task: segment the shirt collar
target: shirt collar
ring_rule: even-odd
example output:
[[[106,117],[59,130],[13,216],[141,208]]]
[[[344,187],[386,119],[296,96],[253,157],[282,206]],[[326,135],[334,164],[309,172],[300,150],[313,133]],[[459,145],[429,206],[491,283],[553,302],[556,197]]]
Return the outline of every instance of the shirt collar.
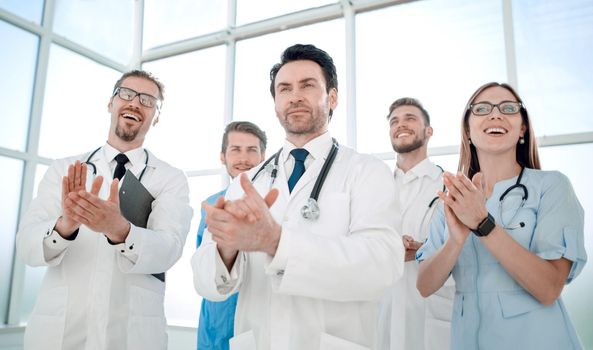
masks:
[[[329,131],[311,140],[306,144],[302,147],[308,151],[310,156],[314,159],[324,159],[329,154],[329,150],[332,144],[332,138]],[[284,163],[289,159],[290,150],[291,151],[297,147],[293,144],[287,140],[285,140],[281,156]]]
[[[426,176],[434,180],[438,178],[441,174],[442,170],[427,158],[425,158],[411,169],[405,173],[396,164],[395,171],[395,177],[402,177],[404,180],[404,182],[408,182],[412,180]]]
[[[134,149],[123,153],[128,157],[131,166],[133,167],[139,164],[144,164],[146,160],[146,156],[142,147]],[[117,155],[121,152],[116,149],[107,142],[103,148],[104,155],[107,162],[112,162]]]

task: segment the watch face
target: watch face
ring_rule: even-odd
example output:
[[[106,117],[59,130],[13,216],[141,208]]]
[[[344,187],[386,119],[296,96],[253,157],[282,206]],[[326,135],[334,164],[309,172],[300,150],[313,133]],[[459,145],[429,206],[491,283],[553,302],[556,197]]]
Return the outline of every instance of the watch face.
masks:
[[[494,228],[496,224],[494,219],[489,212],[488,215],[479,225],[478,228],[474,231],[473,232],[478,236],[487,236]]]

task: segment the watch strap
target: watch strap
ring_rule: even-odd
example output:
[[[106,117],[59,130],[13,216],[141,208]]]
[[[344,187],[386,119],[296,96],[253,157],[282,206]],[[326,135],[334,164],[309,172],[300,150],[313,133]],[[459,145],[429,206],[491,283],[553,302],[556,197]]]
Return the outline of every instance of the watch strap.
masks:
[[[495,228],[496,224],[494,218],[489,212],[486,218],[485,218],[481,221],[476,229],[471,231],[477,236],[482,237],[486,236],[491,233],[491,231]]]

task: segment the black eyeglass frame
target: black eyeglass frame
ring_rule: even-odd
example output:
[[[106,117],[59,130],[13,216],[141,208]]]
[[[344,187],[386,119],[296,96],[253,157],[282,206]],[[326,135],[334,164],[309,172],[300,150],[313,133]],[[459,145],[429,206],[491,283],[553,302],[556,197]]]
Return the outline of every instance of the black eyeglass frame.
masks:
[[[473,114],[477,116],[486,116],[492,113],[495,107],[499,110],[500,113],[507,115],[511,115],[519,113],[523,107],[523,103],[516,101],[503,101],[497,104],[493,104],[489,102],[486,101],[470,104],[467,109],[469,111]],[[473,108],[479,105],[486,105],[490,107],[488,113],[479,114],[474,112]],[[506,104],[510,104],[518,106],[518,109],[514,112],[506,112],[499,107]]]
[[[159,112],[161,107],[162,101],[156,97],[149,94],[144,93],[140,93],[130,88],[120,86],[115,89],[111,97],[117,96],[116,95],[120,98],[125,101],[132,101],[137,96],[139,97],[139,101],[144,107],[151,108],[155,107]],[[133,94],[133,95],[129,100],[121,96],[120,92],[122,89],[129,92]],[[150,106],[143,102],[143,97],[147,98],[154,101],[154,105]]]

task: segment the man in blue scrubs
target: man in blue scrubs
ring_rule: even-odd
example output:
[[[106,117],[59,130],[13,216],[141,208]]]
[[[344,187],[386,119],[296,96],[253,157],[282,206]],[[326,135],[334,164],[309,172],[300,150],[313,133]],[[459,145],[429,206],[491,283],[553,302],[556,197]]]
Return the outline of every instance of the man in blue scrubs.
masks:
[[[249,170],[264,160],[267,141],[266,134],[255,124],[245,121],[238,121],[228,124],[223,135],[220,159],[230,177],[234,178],[241,173]],[[221,302],[214,302],[203,299],[202,302],[198,327],[198,335],[197,350],[229,349],[229,339],[233,336],[235,311],[238,293]],[[205,212],[202,208],[200,222],[197,235],[197,247],[201,244],[205,227]],[[225,195],[227,188],[210,196],[206,200],[209,204],[214,204],[217,198]]]

